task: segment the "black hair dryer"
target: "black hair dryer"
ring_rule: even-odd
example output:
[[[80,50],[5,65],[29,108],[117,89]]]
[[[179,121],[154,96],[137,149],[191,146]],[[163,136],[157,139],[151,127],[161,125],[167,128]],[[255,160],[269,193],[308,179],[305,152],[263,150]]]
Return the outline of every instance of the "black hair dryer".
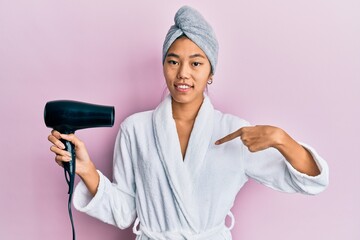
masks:
[[[69,134],[73,133],[77,130],[81,129],[99,127],[110,127],[114,125],[115,112],[114,107],[110,106],[97,105],[88,103],[69,100],[58,100],[56,101],[51,101],[46,103],[44,111],[44,118],[46,126],[54,129],[64,134]],[[64,162],[64,168],[65,178],[69,187],[68,195],[69,193],[68,210],[72,226],[73,240],[75,240],[75,233],[71,210],[71,202],[74,185],[76,163],[75,159],[76,159],[74,146],[70,141],[61,140],[64,144],[67,151],[71,153],[71,162]]]

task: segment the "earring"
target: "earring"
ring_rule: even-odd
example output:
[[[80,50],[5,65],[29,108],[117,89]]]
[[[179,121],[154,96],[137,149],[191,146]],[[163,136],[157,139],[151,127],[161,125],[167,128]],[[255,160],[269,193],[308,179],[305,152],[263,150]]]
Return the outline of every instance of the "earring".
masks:
[[[211,85],[213,83],[213,79],[211,77],[207,82],[208,85]]]

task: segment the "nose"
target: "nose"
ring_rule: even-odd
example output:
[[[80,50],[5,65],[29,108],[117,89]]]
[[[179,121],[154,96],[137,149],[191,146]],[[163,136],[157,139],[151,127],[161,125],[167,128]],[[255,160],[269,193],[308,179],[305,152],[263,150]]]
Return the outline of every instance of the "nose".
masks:
[[[181,64],[178,70],[177,77],[179,79],[188,79],[190,75],[190,71],[189,67],[185,64]]]

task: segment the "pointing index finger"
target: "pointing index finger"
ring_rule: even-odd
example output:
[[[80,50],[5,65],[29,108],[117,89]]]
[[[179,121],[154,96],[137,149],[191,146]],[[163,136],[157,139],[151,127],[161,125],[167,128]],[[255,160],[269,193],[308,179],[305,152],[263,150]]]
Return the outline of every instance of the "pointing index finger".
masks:
[[[215,142],[215,145],[219,145],[232,140],[236,138],[241,136],[241,132],[242,132],[241,128],[236,131],[220,139]]]

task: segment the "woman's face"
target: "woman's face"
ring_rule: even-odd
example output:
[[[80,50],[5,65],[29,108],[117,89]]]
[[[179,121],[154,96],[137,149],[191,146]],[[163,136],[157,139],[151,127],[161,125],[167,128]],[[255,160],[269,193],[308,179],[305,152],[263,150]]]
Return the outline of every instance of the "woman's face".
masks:
[[[164,63],[163,70],[167,86],[174,101],[178,103],[201,103],[203,100],[203,93],[206,87],[208,81],[212,76],[210,63],[204,52],[194,43],[186,37],[181,37],[172,44],[167,53]]]

